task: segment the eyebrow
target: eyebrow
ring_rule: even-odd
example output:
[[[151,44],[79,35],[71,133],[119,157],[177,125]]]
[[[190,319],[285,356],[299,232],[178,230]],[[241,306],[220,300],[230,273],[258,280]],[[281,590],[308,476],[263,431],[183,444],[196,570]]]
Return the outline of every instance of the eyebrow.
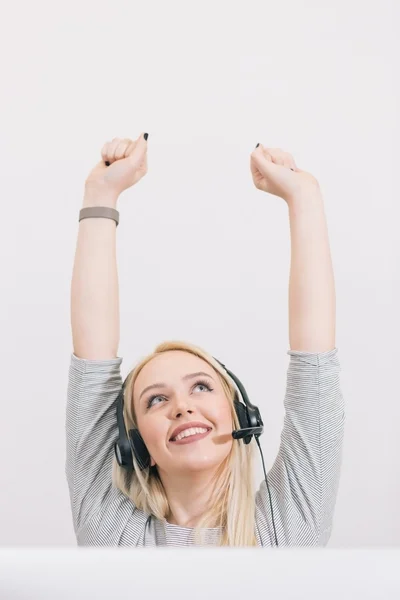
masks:
[[[214,380],[212,376],[209,374],[205,372],[200,371],[198,372],[188,374],[183,377],[182,378],[183,381],[191,379],[198,376],[205,376],[213,380]],[[139,401],[145,393],[151,389],[158,388],[164,388],[168,387],[167,384],[163,383],[156,383],[146,387],[141,393],[139,397]]]

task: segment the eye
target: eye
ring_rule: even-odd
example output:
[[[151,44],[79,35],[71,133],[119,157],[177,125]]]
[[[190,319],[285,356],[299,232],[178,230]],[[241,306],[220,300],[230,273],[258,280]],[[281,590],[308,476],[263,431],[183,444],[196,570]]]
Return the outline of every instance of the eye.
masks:
[[[210,383],[205,380],[198,380],[193,387],[193,392],[198,388],[204,388],[199,390],[201,392],[209,392],[213,391],[213,389],[210,384]],[[149,409],[157,405],[161,402],[167,401],[165,397],[160,395],[151,395],[146,404],[148,410]]]
[[[155,405],[159,403],[160,402],[155,402],[158,400],[164,400],[166,399],[162,396],[158,395],[154,395],[150,397],[147,402],[147,408],[150,408]]]
[[[213,391],[213,389],[209,383],[207,381],[203,380],[202,380],[197,381],[193,389],[194,390],[200,387],[204,389],[202,390],[199,391],[205,391],[209,392]]]

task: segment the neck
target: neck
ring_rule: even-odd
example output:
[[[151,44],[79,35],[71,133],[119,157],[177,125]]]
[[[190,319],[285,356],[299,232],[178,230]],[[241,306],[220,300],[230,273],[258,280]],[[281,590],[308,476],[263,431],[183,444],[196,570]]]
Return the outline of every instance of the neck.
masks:
[[[215,486],[217,471],[210,472],[206,472],[166,474],[159,470],[159,474],[165,490],[168,499],[170,510],[167,520],[169,523],[185,527],[196,527],[203,515],[210,507]]]

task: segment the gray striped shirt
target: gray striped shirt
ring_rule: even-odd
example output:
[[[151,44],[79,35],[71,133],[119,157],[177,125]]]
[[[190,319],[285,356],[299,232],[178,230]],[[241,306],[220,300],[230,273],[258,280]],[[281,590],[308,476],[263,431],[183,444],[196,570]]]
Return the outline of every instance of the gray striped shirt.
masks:
[[[340,366],[337,348],[321,354],[288,350],[290,360],[287,373],[286,392],[284,401],[285,417],[278,454],[268,476],[278,542],[279,546],[325,546],[330,536],[339,480],[344,426],[344,405],[339,382]],[[78,544],[84,546],[186,546],[194,544],[193,529],[161,522],[136,508],[130,499],[112,485],[113,447],[118,435],[114,403],[122,385],[120,367],[123,359],[95,360],[80,359],[72,353],[69,374],[66,420],[66,473],[70,496],[74,528]],[[274,546],[274,535],[267,487],[263,480],[256,494],[255,529],[258,545],[266,547]],[[220,535],[218,527],[205,530],[205,544],[216,545]]]

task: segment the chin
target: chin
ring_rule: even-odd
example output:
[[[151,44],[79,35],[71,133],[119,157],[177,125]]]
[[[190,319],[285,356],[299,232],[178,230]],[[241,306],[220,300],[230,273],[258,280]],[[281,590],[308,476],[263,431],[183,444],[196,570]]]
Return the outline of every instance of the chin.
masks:
[[[221,463],[221,461],[203,460],[192,460],[190,461],[183,461],[176,466],[177,471],[194,473],[197,472],[208,471],[216,469]]]
[[[172,467],[175,472],[198,472],[216,470],[226,459],[230,452],[209,454],[197,452],[192,454],[191,456],[181,456],[179,460],[174,461],[174,465]]]

